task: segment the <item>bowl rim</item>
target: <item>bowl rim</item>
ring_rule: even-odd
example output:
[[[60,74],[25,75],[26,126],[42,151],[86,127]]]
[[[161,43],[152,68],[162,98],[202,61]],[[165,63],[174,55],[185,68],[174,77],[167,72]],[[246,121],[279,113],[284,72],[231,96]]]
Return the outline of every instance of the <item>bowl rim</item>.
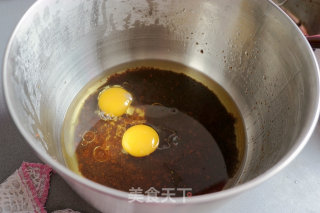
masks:
[[[308,130],[299,138],[297,138],[294,145],[283,158],[262,174],[246,182],[228,189],[213,193],[183,198],[184,197],[172,198],[173,202],[168,200],[162,204],[168,205],[191,204],[207,202],[223,199],[238,194],[254,187],[260,184],[276,174],[290,163],[300,152],[309,140],[316,126],[318,120],[320,108],[320,72],[318,63],[313,51],[305,37],[296,25],[275,3],[270,0],[265,2],[279,11],[282,15],[286,16],[287,22],[293,26],[297,34],[305,46],[307,52],[310,56],[315,68],[316,85],[317,93],[315,104],[309,114],[314,116],[308,120],[305,128]],[[41,160],[52,167],[56,172],[65,177],[67,177],[79,184],[96,192],[118,198],[119,199],[128,200],[129,193],[115,189],[96,183],[73,172],[66,167],[55,160],[46,153],[40,148],[30,141],[34,141],[31,134],[25,130],[22,123],[20,123],[17,115],[13,109],[13,104],[9,95],[8,78],[8,74],[7,70],[9,53],[16,34],[20,27],[29,16],[40,7],[43,2],[50,4],[50,2],[55,2],[55,0],[38,0],[32,4],[19,21],[14,30],[8,42],[3,60],[3,87],[6,103],[11,116],[18,129],[24,138]],[[153,203],[144,203],[142,204],[149,205]],[[143,195],[145,200],[147,196]]]

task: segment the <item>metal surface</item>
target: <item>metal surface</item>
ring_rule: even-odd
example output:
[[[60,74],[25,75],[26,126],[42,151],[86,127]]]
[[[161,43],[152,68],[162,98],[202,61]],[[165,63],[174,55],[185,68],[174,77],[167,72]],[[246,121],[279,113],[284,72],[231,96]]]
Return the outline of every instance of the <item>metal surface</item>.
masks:
[[[320,0],[274,0],[275,3],[294,21],[299,27],[302,32],[306,35],[309,42],[313,48],[320,48]]]
[[[274,2],[280,6],[294,21],[296,24],[303,27],[308,35],[313,35],[320,34],[320,0],[274,0]]]
[[[122,9],[123,13],[108,11],[112,14],[104,14],[97,4],[79,1],[71,5],[65,2],[39,1],[25,17],[15,33],[6,58],[4,78],[8,104],[14,119],[21,131],[43,160],[53,166],[83,196],[98,208],[110,208],[112,212],[128,210],[140,212],[152,210],[162,212],[173,208],[177,211],[212,211],[211,207],[217,204],[217,200],[222,199],[251,187],[266,179],[286,165],[301,149],[310,135],[318,108],[318,79],[316,65],[311,51],[302,35],[298,31],[279,11],[266,2],[259,4],[254,1],[240,1],[233,6],[228,2],[221,2],[220,8],[212,2],[205,2],[195,5],[191,3],[177,12],[175,5],[168,7],[170,16],[164,17],[161,10],[155,10],[156,5],[147,5],[142,1],[135,13],[131,7]],[[59,132],[64,114],[71,100],[83,85],[100,72],[112,65],[134,59],[147,57],[169,59],[184,63],[206,73],[223,86],[235,100],[243,114],[249,141],[249,153],[247,161],[247,171],[242,178],[242,182],[255,179],[232,189],[210,195],[200,196],[189,199],[185,205],[175,204],[164,205],[158,210],[153,205],[135,204],[129,205],[126,200],[127,194],[100,186],[75,175],[62,166],[59,138]],[[287,32],[280,31],[281,21],[290,26]],[[229,24],[221,21],[226,19],[227,14],[238,14],[237,18],[228,15]],[[115,3],[115,11],[124,3]],[[130,11],[132,16],[127,17],[125,11]],[[80,15],[67,15],[66,11]],[[213,18],[212,23],[205,22],[209,18]],[[196,41],[200,43],[201,47],[194,46]],[[99,27],[96,32],[89,29]],[[59,13],[54,9],[63,8]],[[200,48],[204,49],[204,54],[200,53]],[[224,64],[224,55],[226,59],[228,64]],[[100,197],[91,197],[99,193]],[[157,24],[151,28],[152,22]],[[56,5],[44,6],[51,3]],[[146,10],[139,11],[139,7]],[[272,20],[263,22],[267,18]]]
[[[32,162],[42,162],[36,157],[35,153],[19,132],[11,118],[6,105],[3,92],[2,75],[2,60],[4,55],[5,49],[14,28],[24,13],[33,2],[34,4],[34,0],[11,0],[7,1],[0,1],[0,43],[1,73],[0,77],[1,81],[0,86],[0,145],[0,184],[19,167],[23,161]],[[96,210],[80,198],[65,182],[56,172],[51,175],[50,191],[46,205],[46,210],[50,212],[61,209],[70,208],[76,210],[81,210],[82,213],[93,213],[98,211]]]

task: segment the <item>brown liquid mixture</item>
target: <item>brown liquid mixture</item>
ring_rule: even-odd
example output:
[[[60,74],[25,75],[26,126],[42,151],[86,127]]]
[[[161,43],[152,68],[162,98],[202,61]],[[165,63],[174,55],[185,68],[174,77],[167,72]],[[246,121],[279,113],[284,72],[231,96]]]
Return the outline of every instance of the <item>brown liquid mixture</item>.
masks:
[[[109,76],[105,85],[93,93],[84,103],[78,118],[78,125],[75,132],[83,136],[76,149],[76,155],[80,172],[85,177],[101,184],[117,189],[128,192],[130,188],[141,188],[145,191],[152,187],[158,190],[165,188],[192,188],[192,194],[197,195],[222,190],[229,179],[235,175],[240,166],[239,153],[236,143],[235,125],[235,119],[221,103],[215,94],[202,84],[184,74],[147,67],[142,67]],[[98,115],[94,113],[92,109],[97,110],[97,98],[100,91],[107,85],[120,85],[133,95],[132,106],[137,109],[130,115],[126,114],[115,121],[106,121],[99,119]],[[160,143],[158,149],[148,156],[140,158],[133,157],[123,152],[121,142],[123,133],[131,126],[143,123],[149,125],[159,133]],[[183,196],[182,192],[176,191],[175,196]],[[92,128],[83,129],[82,123]]]

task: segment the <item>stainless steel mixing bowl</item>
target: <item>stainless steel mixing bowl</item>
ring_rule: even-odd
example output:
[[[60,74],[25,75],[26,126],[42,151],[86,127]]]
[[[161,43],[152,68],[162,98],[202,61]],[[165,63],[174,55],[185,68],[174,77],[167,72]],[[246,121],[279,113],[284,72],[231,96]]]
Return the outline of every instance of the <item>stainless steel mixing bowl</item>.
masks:
[[[258,0],[175,0],[122,0],[75,0],[66,1],[58,0],[38,0],[23,17],[12,35],[5,54],[3,79],[6,100],[11,114],[17,126],[30,145],[44,162],[50,165],[69,183],[71,187],[96,208],[104,212],[211,212],[218,206],[237,194],[255,186],[273,175],[283,168],[299,153],[310,137],[317,121],[319,110],[319,72],[314,55],[305,38],[293,22],[270,2]],[[60,139],[61,129],[66,112],[73,99],[83,86],[103,72],[116,65],[140,59],[160,59],[178,62],[198,70],[216,81],[229,93],[239,108],[243,117],[247,140],[247,152],[244,169],[236,186],[220,192],[187,198],[185,202],[182,198],[174,198],[175,203],[150,203],[128,202],[128,193],[123,192],[97,184],[74,173],[65,166]]]
[[[311,1],[303,0],[272,0],[299,26],[299,27],[304,34],[306,35],[308,40],[313,48],[320,48],[320,0],[309,0]]]
[[[313,35],[320,34],[320,0],[273,0],[276,4],[290,16],[293,20],[297,24],[304,27],[308,35]]]

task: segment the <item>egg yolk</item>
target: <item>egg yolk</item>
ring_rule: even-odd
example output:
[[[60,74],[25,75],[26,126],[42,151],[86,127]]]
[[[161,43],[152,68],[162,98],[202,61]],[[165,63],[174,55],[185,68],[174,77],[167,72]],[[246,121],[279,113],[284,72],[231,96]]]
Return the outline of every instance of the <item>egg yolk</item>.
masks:
[[[100,93],[98,99],[98,103],[99,109],[107,115],[113,117],[121,116],[122,115],[126,112],[132,101],[132,96],[129,92],[124,89],[120,87],[109,87],[111,88],[107,88]]]
[[[122,141],[122,145],[123,149],[131,155],[135,157],[142,157],[146,156],[150,154],[156,150],[159,144],[159,137],[157,133],[154,129],[149,126],[141,124],[142,125],[137,125],[133,126],[126,130],[126,131],[123,136]]]

